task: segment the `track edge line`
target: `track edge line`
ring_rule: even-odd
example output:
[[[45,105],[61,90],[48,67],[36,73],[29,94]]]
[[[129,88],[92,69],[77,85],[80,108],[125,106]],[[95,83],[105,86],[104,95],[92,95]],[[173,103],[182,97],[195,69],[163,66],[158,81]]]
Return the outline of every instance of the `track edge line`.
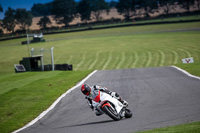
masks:
[[[186,71],[176,66],[170,66],[174,68],[175,68],[180,71],[189,76],[190,77],[195,78],[200,80],[200,77],[193,75]]]

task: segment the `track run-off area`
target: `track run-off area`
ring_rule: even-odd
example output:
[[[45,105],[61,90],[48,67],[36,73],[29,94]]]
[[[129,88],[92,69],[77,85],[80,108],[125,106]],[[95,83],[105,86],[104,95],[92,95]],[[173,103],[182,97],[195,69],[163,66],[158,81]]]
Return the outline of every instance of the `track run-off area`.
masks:
[[[120,133],[132,133],[136,131],[140,131],[163,127],[186,123],[200,120],[200,79],[191,77],[174,67],[156,67],[154,68],[121,69],[115,70],[100,70],[96,71],[87,79],[80,82],[76,87],[71,90],[54,105],[54,108],[48,112],[43,117],[36,120],[33,125],[28,126],[18,132],[25,133],[69,133],[101,133],[105,132]],[[114,121],[106,115],[100,116],[96,116],[88,106],[85,99],[80,90],[80,85],[83,83],[87,83],[90,85],[99,85],[104,86],[111,90],[119,93],[121,97],[129,102],[129,107],[133,113],[133,117],[129,119],[123,119],[119,121]],[[124,56],[123,52],[120,56]]]
[[[128,68],[154,67],[164,66],[168,66],[182,63],[180,59],[192,57],[195,58],[195,61],[199,61],[200,52],[199,47],[193,40],[199,40],[196,33],[199,32],[199,29],[195,30],[191,30],[181,31],[183,32],[176,31],[164,32],[147,33],[142,36],[139,34],[126,34],[128,35],[120,34],[115,36],[111,35],[95,38],[96,37],[86,38],[81,38],[81,43],[78,41],[74,43],[82,44],[76,46],[79,48],[78,53],[74,54],[66,54],[65,58],[69,63],[74,64],[74,70],[93,70],[97,69],[100,70]],[[59,62],[63,57],[55,59],[55,62]],[[89,54],[84,51],[90,51]],[[69,39],[68,41],[71,42],[72,40]],[[58,54],[57,57],[62,56]],[[74,47],[69,47],[72,49]]]

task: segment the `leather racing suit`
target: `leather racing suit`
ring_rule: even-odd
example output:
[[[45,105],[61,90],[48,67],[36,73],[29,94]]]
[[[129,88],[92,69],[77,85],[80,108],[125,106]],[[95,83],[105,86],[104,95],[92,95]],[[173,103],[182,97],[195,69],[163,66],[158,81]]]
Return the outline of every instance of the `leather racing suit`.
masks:
[[[128,106],[128,103],[124,100],[122,100],[120,96],[115,92],[109,91],[107,88],[96,85],[95,85],[91,87],[91,91],[89,95],[85,97],[88,101],[88,103],[91,108],[91,109],[95,111],[95,114],[98,116],[102,114],[98,109],[94,110],[94,108],[92,105],[92,99],[93,101],[98,94],[98,91],[104,92],[110,95],[120,101],[124,106]]]

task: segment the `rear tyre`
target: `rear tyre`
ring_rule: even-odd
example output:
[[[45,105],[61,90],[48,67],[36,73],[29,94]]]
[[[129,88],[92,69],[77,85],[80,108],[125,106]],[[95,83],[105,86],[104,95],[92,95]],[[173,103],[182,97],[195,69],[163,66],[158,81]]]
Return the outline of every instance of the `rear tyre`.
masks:
[[[114,110],[110,107],[108,106],[104,106],[103,109],[104,112],[113,119],[113,120],[118,121],[121,119],[120,115],[118,114],[116,110]]]
[[[131,118],[132,117],[132,113],[129,109],[125,109],[125,118]]]

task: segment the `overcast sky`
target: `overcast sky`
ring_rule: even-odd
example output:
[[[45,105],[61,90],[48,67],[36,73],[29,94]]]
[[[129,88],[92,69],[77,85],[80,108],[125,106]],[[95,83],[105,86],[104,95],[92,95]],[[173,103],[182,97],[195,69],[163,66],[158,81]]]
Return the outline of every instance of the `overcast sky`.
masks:
[[[2,12],[4,13],[0,12],[0,19],[3,19],[5,11],[9,8],[7,7],[11,7],[13,9],[22,8],[26,8],[27,10],[31,10],[31,6],[32,7],[34,3],[47,3],[52,1],[54,0],[0,0],[0,3],[2,7],[4,12]],[[107,1],[111,1],[112,0],[105,0]],[[81,1],[79,0],[74,0],[77,1]],[[117,1],[118,0],[114,0],[112,1]]]

